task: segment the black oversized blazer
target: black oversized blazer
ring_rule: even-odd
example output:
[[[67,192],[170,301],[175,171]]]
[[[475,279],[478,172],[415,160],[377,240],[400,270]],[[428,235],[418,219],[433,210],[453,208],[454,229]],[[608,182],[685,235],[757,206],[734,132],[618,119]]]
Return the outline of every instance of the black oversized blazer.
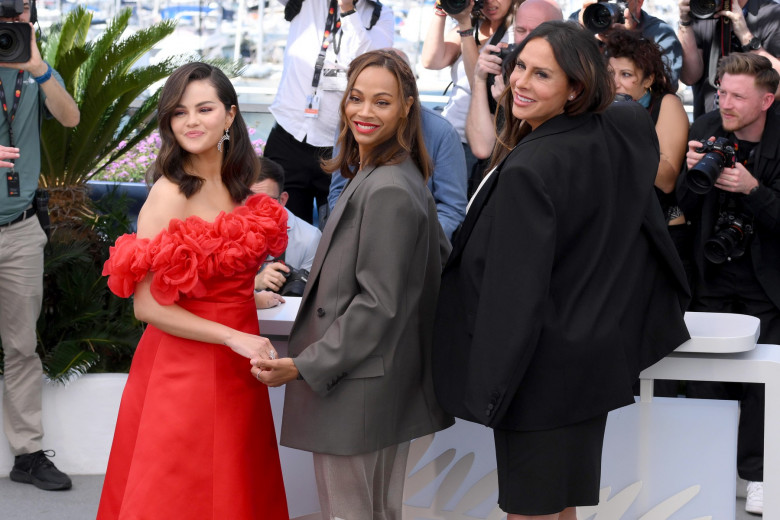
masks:
[[[496,428],[523,430],[542,430],[579,422],[633,402],[632,387],[640,371],[672,351],[689,337],[682,317],[689,293],[683,269],[668,233],[653,188],[659,158],[658,141],[651,119],[645,110],[633,102],[613,104],[602,115],[562,116],[551,118],[520,142],[482,187],[470,207],[443,274],[435,327],[434,354],[434,381],[437,396],[447,413]]]

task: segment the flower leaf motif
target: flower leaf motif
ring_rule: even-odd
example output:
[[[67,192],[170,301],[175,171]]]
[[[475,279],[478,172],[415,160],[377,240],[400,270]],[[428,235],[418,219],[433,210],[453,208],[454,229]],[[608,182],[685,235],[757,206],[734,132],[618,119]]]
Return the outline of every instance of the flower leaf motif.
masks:
[[[120,297],[129,297],[148,272],[153,272],[151,291],[156,300],[163,305],[174,304],[183,294],[196,299],[206,294],[204,281],[216,276],[229,276],[249,270],[256,270],[268,253],[279,255],[287,246],[287,213],[278,203],[266,195],[257,195],[249,198],[245,206],[239,206],[229,213],[220,213],[212,224],[194,215],[184,220],[172,219],[167,228],[151,239],[137,239],[136,234],[123,235],[110,250],[109,260],[104,264],[103,275],[109,276],[108,287]]]
[[[461,495],[454,507],[449,504],[466,481],[473,466],[475,456],[472,451],[456,460],[456,449],[448,448],[420,468],[415,470],[433,443],[434,434],[416,440],[411,443],[408,459],[408,469],[404,489],[403,517],[429,520],[505,520],[507,515],[497,505],[487,512],[483,506],[488,500],[494,501],[497,491],[497,474],[495,468],[483,476]],[[608,486],[600,489],[598,506],[577,507],[577,519],[582,520],[629,520],[625,515],[637,499],[643,487],[643,481],[638,481],[623,489],[610,498],[613,489]],[[638,520],[668,520],[699,494],[702,486],[694,485],[677,493],[658,504],[641,516]],[[432,500],[428,505],[410,505],[415,496],[435,485],[439,481]],[[711,515],[692,520],[713,520]]]

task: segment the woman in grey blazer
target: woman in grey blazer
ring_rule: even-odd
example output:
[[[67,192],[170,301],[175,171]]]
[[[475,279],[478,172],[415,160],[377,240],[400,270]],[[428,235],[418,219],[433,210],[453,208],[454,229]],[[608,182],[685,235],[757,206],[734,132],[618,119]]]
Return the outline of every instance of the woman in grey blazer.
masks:
[[[326,170],[338,171],[350,181],[340,197],[324,229],[289,342],[290,358],[254,362],[253,374],[271,387],[287,383],[281,438],[282,445],[314,452],[315,471],[323,517],[360,520],[401,518],[402,494],[409,440],[449,427],[454,421],[442,411],[434,397],[430,364],[433,323],[442,265],[450,248],[438,222],[435,203],[425,185],[431,169],[421,132],[420,107],[414,76],[408,65],[392,51],[372,51],[353,60],[342,105],[338,156],[325,163]]]

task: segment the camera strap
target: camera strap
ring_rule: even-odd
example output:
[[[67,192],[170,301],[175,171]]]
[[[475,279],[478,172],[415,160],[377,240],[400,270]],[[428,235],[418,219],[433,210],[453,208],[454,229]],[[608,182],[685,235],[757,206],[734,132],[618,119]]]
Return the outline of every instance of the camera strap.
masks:
[[[320,81],[320,77],[324,66],[325,56],[331,40],[334,45],[334,51],[337,55],[340,49],[342,35],[340,30],[341,26],[341,21],[337,14],[338,8],[338,4],[337,0],[331,0],[328,12],[321,48],[316,60],[312,82],[312,86],[316,92]]]
[[[14,137],[12,123],[13,123],[20,99],[24,72],[25,71],[19,69],[15,85],[13,104],[9,115],[9,112],[7,106],[7,101],[2,79],[0,79],[0,102],[2,106],[5,118],[8,123],[9,141],[9,146],[14,148]]]
[[[6,120],[8,124],[9,146],[14,147],[13,121],[17,110],[21,93],[24,71],[19,69],[16,79],[13,104],[9,115],[4,87],[0,78],[0,100]],[[6,174],[7,191],[8,197],[19,197],[21,194],[19,174],[12,168]],[[13,159],[7,160],[13,163]]]

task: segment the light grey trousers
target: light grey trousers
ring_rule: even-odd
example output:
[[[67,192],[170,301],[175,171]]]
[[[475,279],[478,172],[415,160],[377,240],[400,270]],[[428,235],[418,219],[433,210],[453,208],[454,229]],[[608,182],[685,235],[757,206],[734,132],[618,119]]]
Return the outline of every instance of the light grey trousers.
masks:
[[[371,453],[349,456],[341,456],[313,453],[314,469],[323,520],[402,520],[403,489],[410,442],[406,441]]]
[[[37,218],[33,217],[8,227],[0,227],[0,334],[4,355],[3,423],[5,432],[14,455],[30,453],[40,450],[43,433],[41,418],[43,375],[41,360],[36,352],[36,324],[41,308],[43,292],[44,247],[47,240]]]

